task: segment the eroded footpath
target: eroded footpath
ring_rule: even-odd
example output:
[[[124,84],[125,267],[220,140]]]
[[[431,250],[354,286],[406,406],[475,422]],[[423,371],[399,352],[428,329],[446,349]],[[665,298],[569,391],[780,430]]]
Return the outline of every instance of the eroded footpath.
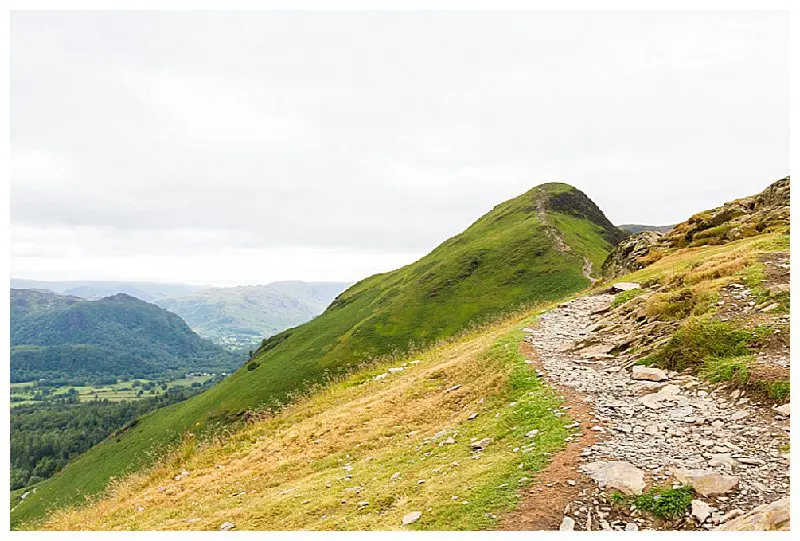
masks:
[[[601,322],[615,295],[604,293],[576,299],[542,315],[535,329],[525,329],[527,339],[548,379],[557,388],[564,389],[568,405],[585,413],[576,420],[582,433],[570,438],[577,442],[586,441],[576,461],[574,474],[556,482],[571,494],[561,516],[561,529],[592,530],[683,529],[776,529],[788,526],[789,460],[788,452],[789,430],[788,408],[773,409],[754,403],[737,392],[713,386],[695,376],[634,365],[638,356],[614,351]],[[628,505],[611,504],[614,492],[635,496],[654,487],[675,487],[683,485],[694,488],[692,507],[683,516],[664,521]],[[532,490],[527,499],[545,498],[541,488]]]

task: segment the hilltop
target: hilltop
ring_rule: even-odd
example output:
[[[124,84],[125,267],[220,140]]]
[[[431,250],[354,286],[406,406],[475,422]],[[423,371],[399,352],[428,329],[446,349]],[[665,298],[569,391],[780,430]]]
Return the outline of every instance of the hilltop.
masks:
[[[11,380],[17,382],[45,379],[49,381],[118,377],[146,377],[184,374],[193,371],[225,372],[231,370],[242,362],[235,355],[199,337],[176,315],[156,306],[122,293],[94,301],[37,290],[11,289]]]
[[[318,386],[371,364],[450,339],[474,326],[486,324],[502,316],[542,302],[560,299],[587,287],[614,244],[626,235],[610,223],[600,210],[584,193],[566,184],[550,182],[495,207],[460,234],[448,240],[420,260],[395,271],[370,277],[341,292],[322,315],[303,325],[267,338],[247,365],[208,391],[191,399],[147,415],[121,437],[104,442],[78,458],[19,505],[11,518],[16,523],[42,517],[49,508],[79,501],[105,488],[108,480],[145,467],[179,441],[187,430],[200,435],[215,433],[219,427],[234,430],[253,415],[248,412],[276,409]]]
[[[408,353],[382,359],[295,400],[281,410],[253,412],[236,430],[208,441],[191,434],[155,465],[116,483],[97,501],[50,515],[48,529],[226,530],[271,529],[551,529],[574,530],[703,529],[788,529],[788,319],[789,195],[787,178],[763,192],[781,195],[731,214],[719,223],[726,233],[699,243],[654,239],[655,250],[634,256],[631,273],[596,280],[590,289],[533,306],[518,305],[519,312]],[[240,383],[282,357],[263,354],[269,342],[254,359],[261,366],[237,374]],[[539,228],[561,254],[581,255],[557,249],[562,229]],[[622,243],[609,258],[623,263],[631,258]],[[677,232],[696,228],[697,218],[676,225]],[[574,261],[576,273],[585,269],[579,258]],[[750,232],[730,238],[727,233],[736,230]],[[280,350],[290,337],[266,351]],[[720,215],[718,208],[699,215]]]

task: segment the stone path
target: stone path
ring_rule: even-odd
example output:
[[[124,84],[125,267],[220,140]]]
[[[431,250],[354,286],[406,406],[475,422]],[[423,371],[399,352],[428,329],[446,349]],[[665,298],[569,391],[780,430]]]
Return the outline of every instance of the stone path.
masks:
[[[762,505],[789,495],[788,417],[733,394],[709,387],[706,383],[691,375],[649,373],[636,375],[647,379],[632,379],[633,358],[625,355],[611,356],[593,348],[575,349],[577,342],[589,343],[594,333],[603,333],[594,326],[613,299],[612,294],[600,294],[574,300],[542,315],[536,329],[525,337],[535,349],[548,377],[554,384],[578,390],[595,409],[592,425],[581,428],[603,434],[600,441],[583,450],[584,472],[609,471],[604,462],[622,461],[634,468],[623,475],[622,485],[631,481],[630,472],[639,469],[647,486],[672,486],[682,479],[684,483],[694,483],[698,498],[697,506],[703,521],[687,516],[678,527],[710,529]],[[625,529],[654,527],[653,520],[644,514],[633,512],[621,516],[606,503],[612,487],[598,486],[594,493],[579,494],[564,514],[575,520],[577,529]],[[710,506],[710,516],[702,518],[703,503]]]

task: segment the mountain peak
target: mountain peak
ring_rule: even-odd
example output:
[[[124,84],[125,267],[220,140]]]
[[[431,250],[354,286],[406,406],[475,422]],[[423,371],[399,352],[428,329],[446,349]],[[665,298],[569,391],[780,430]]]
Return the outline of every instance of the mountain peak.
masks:
[[[547,189],[549,196],[544,203],[547,210],[570,215],[590,221],[603,229],[603,236],[610,244],[615,245],[625,238],[628,234],[613,225],[600,208],[582,191],[567,184],[559,183],[548,185]]]

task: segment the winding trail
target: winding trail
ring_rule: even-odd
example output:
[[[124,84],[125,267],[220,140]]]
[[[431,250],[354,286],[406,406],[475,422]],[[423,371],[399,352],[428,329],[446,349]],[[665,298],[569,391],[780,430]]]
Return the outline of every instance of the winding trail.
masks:
[[[788,419],[733,393],[713,388],[694,376],[670,372],[668,380],[659,382],[633,380],[630,368],[636,360],[623,354],[616,356],[607,354],[614,344],[603,344],[604,335],[596,322],[608,311],[613,295],[600,294],[576,299],[542,315],[537,326],[526,338],[549,381],[556,389],[563,389],[568,406],[578,412],[589,412],[589,418],[577,416],[583,434],[573,437],[577,442],[587,442],[580,451],[572,473],[560,471],[561,481],[545,486],[555,493],[569,492],[569,502],[557,517],[527,523],[517,514],[511,516],[506,526],[550,527],[566,514],[576,521],[575,529],[593,529],[658,528],[648,516],[619,512],[603,501],[608,494],[581,472],[583,464],[598,461],[626,461],[642,471],[648,486],[674,484],[677,470],[701,470],[735,477],[739,483],[735,489],[709,497],[698,496],[711,506],[711,517],[702,524],[687,516],[679,527],[689,529],[710,529],[761,504],[772,502],[789,494]],[[533,488],[523,501],[521,510],[536,508],[536,503],[555,497],[546,490]],[[587,441],[586,433],[594,433],[597,437]],[[555,456],[554,463],[565,457]]]

